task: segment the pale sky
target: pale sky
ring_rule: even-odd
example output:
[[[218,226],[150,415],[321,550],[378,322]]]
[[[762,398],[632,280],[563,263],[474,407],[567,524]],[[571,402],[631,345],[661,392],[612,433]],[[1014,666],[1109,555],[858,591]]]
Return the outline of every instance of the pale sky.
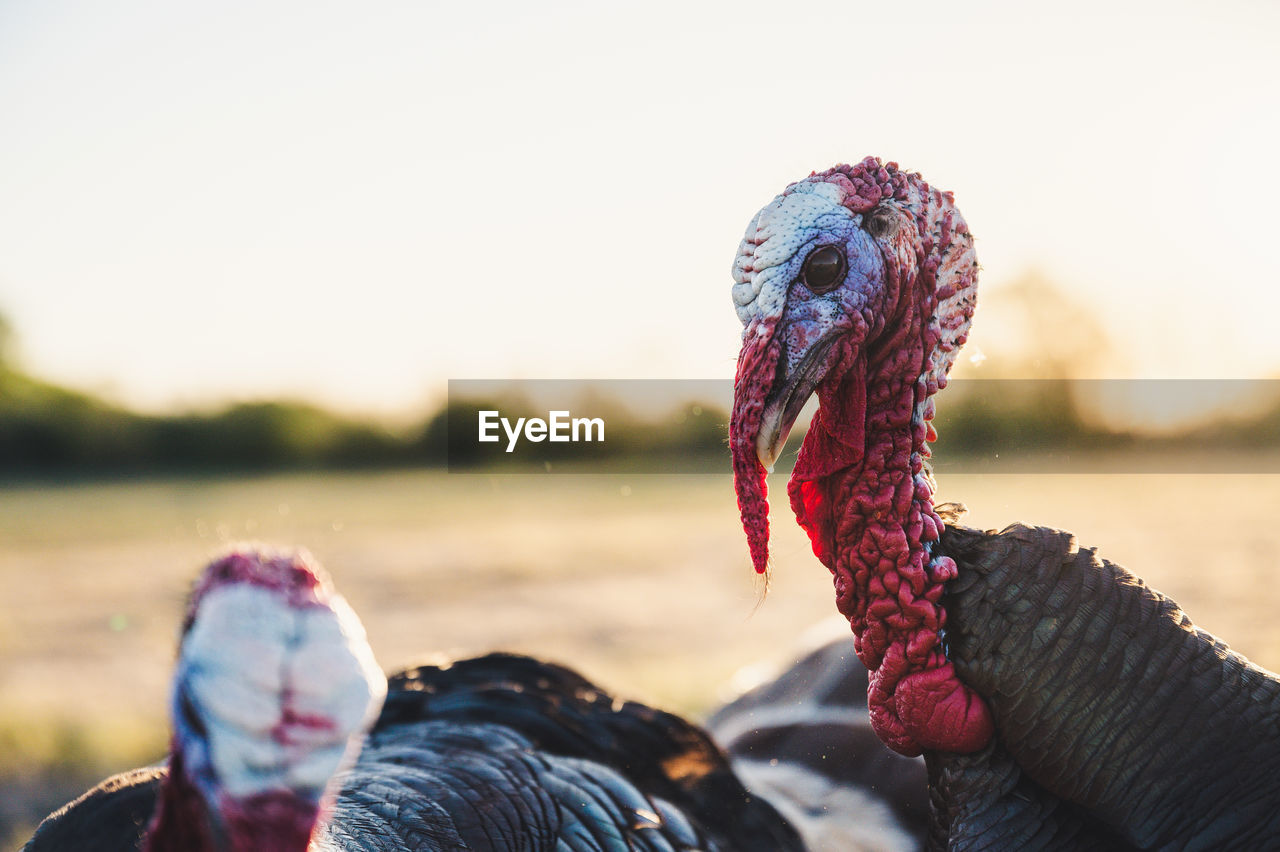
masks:
[[[1280,192],[1280,6],[1272,1],[1016,3],[1012,2],[456,3],[52,1],[0,4],[0,310],[14,321],[24,365],[38,374],[151,408],[287,393],[357,410],[407,411],[440,394],[447,378],[711,378],[731,375],[740,332],[729,297],[729,267],[746,221],[773,195],[811,170],[876,154],[922,172],[932,184],[952,190],[977,239],[984,287],[995,290],[1036,266],[1093,309],[1126,356],[1109,374],[1151,377],[1250,377],[1280,372],[1280,253],[1274,227]],[[979,315],[975,341],[999,340]]]

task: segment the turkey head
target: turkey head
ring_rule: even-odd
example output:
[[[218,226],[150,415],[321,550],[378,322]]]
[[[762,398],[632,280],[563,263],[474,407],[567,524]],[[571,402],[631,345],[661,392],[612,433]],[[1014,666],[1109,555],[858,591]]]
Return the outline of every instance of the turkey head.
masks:
[[[820,404],[801,448],[788,489],[792,507],[818,558],[834,573],[838,609],[851,621],[861,657],[873,673],[869,696],[875,729],[892,748],[911,755],[925,748],[970,752],[990,739],[990,718],[980,699],[955,679],[940,642],[946,616],[939,603],[943,582],[956,574],[954,561],[931,553],[943,526],[932,505],[933,483],[927,464],[933,401],[966,337],[975,304],[976,263],[970,234],[950,195],[932,188],[918,175],[869,157],[855,166],[840,165],[792,184],[752,218],[733,264],[733,302],[745,327],[736,376],[730,439],[738,500],[754,566],[763,573],[769,564],[766,478],[806,400],[816,392]]]
[[[144,848],[150,852],[209,850],[304,852],[333,792],[327,788],[332,775],[356,759],[363,736],[382,704],[387,684],[373,657],[360,622],[317,565],[304,554],[247,549],[232,552],[206,567],[188,602],[171,701],[173,736],[170,764]]]

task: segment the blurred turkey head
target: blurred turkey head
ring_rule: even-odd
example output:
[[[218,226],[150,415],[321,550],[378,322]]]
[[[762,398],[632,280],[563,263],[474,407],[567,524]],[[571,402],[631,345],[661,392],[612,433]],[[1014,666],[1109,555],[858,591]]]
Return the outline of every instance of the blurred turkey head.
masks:
[[[331,797],[330,778],[356,760],[364,734],[379,712],[387,686],[356,615],[334,590],[328,578],[307,554],[242,547],[210,563],[197,582],[187,605],[171,704],[173,738],[168,781],[162,791],[149,838],[149,848],[304,851]]]

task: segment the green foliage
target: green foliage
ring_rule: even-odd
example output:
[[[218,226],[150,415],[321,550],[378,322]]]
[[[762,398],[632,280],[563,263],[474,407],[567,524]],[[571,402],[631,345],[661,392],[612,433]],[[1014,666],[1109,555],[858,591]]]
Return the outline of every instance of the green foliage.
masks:
[[[485,469],[540,472],[551,470],[727,471],[727,413],[713,406],[689,402],[668,411],[648,411],[642,416],[593,391],[571,407],[607,421],[607,441],[584,443],[521,442],[518,453],[506,453],[507,439],[482,444],[476,441],[479,411],[493,409],[512,422],[521,417],[548,417],[523,398],[453,399],[417,428],[397,433],[375,424],[355,421],[302,402],[265,401],[237,404],[218,411],[158,417],[136,414],[93,397],[44,383],[0,364],[0,477],[133,475],[433,466],[458,471]],[[1072,396],[1081,386],[1064,379],[958,381],[952,382],[935,422],[940,438],[933,448],[951,466],[976,460],[981,466],[1015,456],[1062,456],[1089,451],[1275,450],[1280,442],[1280,401],[1256,416],[1220,419],[1175,435],[1155,436],[1136,431],[1117,432],[1091,424]],[[783,471],[794,458],[794,449],[779,462]]]
[[[398,461],[402,441],[379,427],[351,422],[310,405],[284,402],[243,403],[213,414],[151,419],[143,428],[149,432],[154,458],[159,465],[216,469],[237,468],[262,469],[374,465]]]
[[[32,379],[14,370],[0,367],[0,468],[7,470],[48,470],[98,464],[107,459],[121,465],[141,460],[146,456],[146,439],[141,426],[142,418],[89,397]]]
[[[158,417],[140,415],[85,395],[40,382],[11,369],[0,369],[0,475],[40,475],[129,474],[175,471],[265,470],[316,467],[361,467],[407,463],[411,454],[405,440],[381,427],[345,419],[308,404],[272,401],[239,404],[217,412]]]

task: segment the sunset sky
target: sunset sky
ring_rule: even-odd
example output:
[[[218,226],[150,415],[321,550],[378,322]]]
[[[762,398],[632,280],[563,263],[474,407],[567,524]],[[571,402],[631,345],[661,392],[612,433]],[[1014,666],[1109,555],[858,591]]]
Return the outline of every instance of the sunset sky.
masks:
[[[35,373],[152,410],[285,393],[345,408],[388,413],[416,410],[443,392],[447,378],[712,378],[731,375],[739,331],[729,297],[729,265],[748,218],[792,179],[872,153],[898,161],[954,193],[976,236],[988,294],[1037,269],[1090,311],[1115,343],[1116,357],[1097,368],[1104,376],[1249,377],[1280,374],[1280,251],[1275,228],[1280,195],[1280,4],[1263,0],[1041,4],[1005,2],[576,3],[193,3],[56,1],[0,4],[0,307],[16,329],[23,366]],[[974,342],[998,353],[1004,330],[983,323],[980,309]]]

